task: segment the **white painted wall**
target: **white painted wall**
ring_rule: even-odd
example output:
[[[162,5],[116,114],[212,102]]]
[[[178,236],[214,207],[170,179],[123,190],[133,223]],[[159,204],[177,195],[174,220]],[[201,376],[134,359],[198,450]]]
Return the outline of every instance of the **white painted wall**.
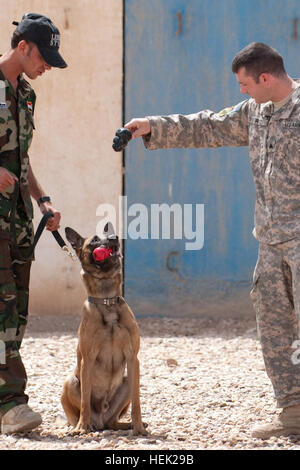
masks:
[[[11,36],[15,27],[11,24],[13,20],[20,21],[23,13],[31,11],[49,16],[60,30],[61,36],[60,52],[68,64],[68,69],[53,69],[31,83],[37,95],[35,114],[36,129],[30,152],[31,163],[35,173],[46,192],[51,196],[55,206],[62,214],[60,234],[65,238],[64,228],[69,225],[85,237],[95,234],[99,219],[96,215],[96,210],[100,203],[114,204],[118,208],[118,199],[122,192],[122,156],[112,150],[111,145],[115,131],[122,123],[122,16],[122,0],[71,0],[64,2],[57,0],[0,0],[0,54],[9,49]],[[43,234],[36,250],[36,260],[33,264],[31,280],[30,312],[38,314],[63,314],[80,312],[85,293],[79,276],[80,266],[61,251],[49,231]],[[35,202],[35,227],[42,217]]]

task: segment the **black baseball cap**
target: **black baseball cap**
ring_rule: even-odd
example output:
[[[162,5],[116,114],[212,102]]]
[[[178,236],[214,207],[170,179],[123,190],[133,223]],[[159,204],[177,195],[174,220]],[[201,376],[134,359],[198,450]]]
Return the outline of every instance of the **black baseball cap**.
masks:
[[[58,29],[48,17],[35,13],[28,13],[23,15],[22,19],[20,23],[14,21],[13,24],[17,26],[16,30],[26,39],[35,43],[41,55],[47,64],[54,67],[64,68],[68,66],[58,51],[60,44],[60,33]]]

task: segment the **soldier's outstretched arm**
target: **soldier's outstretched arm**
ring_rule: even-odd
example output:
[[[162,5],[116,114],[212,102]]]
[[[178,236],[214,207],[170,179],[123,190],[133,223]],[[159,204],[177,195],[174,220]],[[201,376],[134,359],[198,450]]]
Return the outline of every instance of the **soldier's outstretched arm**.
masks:
[[[249,101],[243,101],[237,105],[223,110],[217,113],[209,110],[205,110],[198,113],[187,115],[176,114],[165,116],[148,116],[144,118],[133,119],[125,125],[133,134],[134,138],[142,136],[145,145],[147,149],[152,150],[163,148],[196,148],[230,146],[248,146],[248,119]]]

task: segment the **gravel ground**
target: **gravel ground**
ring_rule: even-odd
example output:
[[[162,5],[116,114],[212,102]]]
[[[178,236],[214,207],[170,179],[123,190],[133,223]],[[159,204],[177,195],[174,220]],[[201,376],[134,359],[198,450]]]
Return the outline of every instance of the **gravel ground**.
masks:
[[[250,430],[254,423],[269,421],[279,412],[276,408],[270,383],[265,372],[254,320],[221,319],[217,321],[207,318],[162,319],[152,318],[138,319],[141,333],[140,367],[141,371],[141,400],[143,420],[148,423],[149,436],[132,437],[131,431],[105,432],[92,432],[86,435],[70,435],[60,402],[60,395],[65,377],[74,369],[79,316],[47,317],[31,316],[22,348],[22,355],[28,374],[27,391],[30,397],[29,403],[32,408],[42,413],[43,423],[37,430],[17,435],[0,435],[0,449],[63,450],[90,449],[121,450],[184,450],[219,449],[242,450],[248,449],[281,450],[300,450],[300,437],[272,438],[266,441],[251,438]]]

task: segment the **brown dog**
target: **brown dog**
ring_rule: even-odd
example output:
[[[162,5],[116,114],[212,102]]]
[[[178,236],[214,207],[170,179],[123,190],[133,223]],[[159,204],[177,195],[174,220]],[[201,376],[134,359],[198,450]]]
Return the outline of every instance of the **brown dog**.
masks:
[[[100,430],[107,429],[117,430],[132,429],[134,434],[147,434],[141,419],[139,381],[139,365],[138,354],[140,343],[139,329],[133,313],[121,295],[122,269],[119,240],[114,234],[112,226],[109,222],[105,227],[103,240],[96,236],[85,239],[69,227],[65,229],[66,236],[76,253],[82,265],[81,275],[87,291],[88,297],[83,306],[83,313],[78,332],[77,365],[74,373],[64,384],[61,402],[67,417],[68,423],[74,427],[76,432],[86,432],[92,429]],[[101,261],[95,261],[94,255],[98,248],[102,250],[108,250],[110,255]],[[131,402],[131,423],[119,422],[120,418],[127,410]],[[123,375],[127,365],[127,376]]]

